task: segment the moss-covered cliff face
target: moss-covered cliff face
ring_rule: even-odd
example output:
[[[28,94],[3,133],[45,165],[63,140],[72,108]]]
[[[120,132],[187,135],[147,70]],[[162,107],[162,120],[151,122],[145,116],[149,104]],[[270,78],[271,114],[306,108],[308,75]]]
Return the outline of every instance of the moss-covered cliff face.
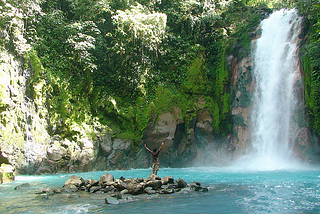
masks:
[[[272,11],[264,4],[249,1],[180,1],[176,0],[162,1],[112,1],[89,0],[73,1],[66,0],[58,1],[32,1],[0,0],[0,54],[0,149],[2,156],[0,160],[13,164],[20,173],[49,173],[146,167],[151,166],[148,154],[143,146],[158,147],[162,141],[166,143],[160,158],[162,166],[173,167],[189,166],[194,164],[223,165],[227,164],[240,154],[247,142],[248,136],[238,134],[246,130],[247,113],[241,110],[247,108],[250,104],[251,65],[248,59],[250,51],[250,44],[260,20],[264,18]]]
[[[45,106],[45,82],[42,80],[34,81],[33,76],[37,75],[36,71],[41,69],[36,61],[34,52],[24,37],[24,23],[22,11],[21,11],[9,4],[2,4],[3,13],[1,13],[1,38],[0,73],[1,77],[0,90],[0,121],[1,119],[0,128],[1,146],[2,156],[5,156],[16,167],[22,169],[26,172],[45,157],[45,153],[49,140],[49,136],[46,129],[47,121],[47,109]]]
[[[319,91],[320,57],[320,38],[319,34],[320,30],[320,7],[319,2],[314,0],[309,0],[311,1],[299,2],[297,5],[301,15],[305,18],[304,20],[302,32],[301,36],[302,40],[300,53],[301,69],[303,72],[304,96],[306,106],[305,107],[306,117],[308,125],[307,125],[309,133],[302,139],[309,139],[309,146],[311,142],[312,145],[308,147],[308,143],[301,147],[302,151],[313,160],[319,160],[319,138],[320,130],[319,121],[320,115],[319,108],[320,100]],[[302,129],[302,133],[306,132]]]

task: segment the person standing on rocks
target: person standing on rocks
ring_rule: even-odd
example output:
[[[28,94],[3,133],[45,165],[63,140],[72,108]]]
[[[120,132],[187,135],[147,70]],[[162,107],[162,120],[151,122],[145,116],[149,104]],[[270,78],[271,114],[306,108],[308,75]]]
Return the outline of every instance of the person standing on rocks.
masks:
[[[164,144],[162,141],[162,144],[158,150],[155,148],[154,147],[153,151],[148,148],[146,144],[145,143],[145,148],[151,153],[153,161],[152,169],[152,173],[156,175],[157,175],[157,171],[159,170],[159,160],[158,155],[162,148],[163,148]]]

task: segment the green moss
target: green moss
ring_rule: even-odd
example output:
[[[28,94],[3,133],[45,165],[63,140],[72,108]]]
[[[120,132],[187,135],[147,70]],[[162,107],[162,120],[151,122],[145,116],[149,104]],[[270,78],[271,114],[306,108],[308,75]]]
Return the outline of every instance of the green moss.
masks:
[[[311,70],[311,66],[310,57],[306,55],[304,55],[300,58],[302,58],[303,69],[304,73],[304,84],[305,98],[306,104],[308,108],[313,108],[314,106],[314,98],[313,100],[314,93],[314,89],[312,86]]]
[[[44,68],[38,55],[37,51],[33,49],[31,49],[27,54],[30,60],[30,62],[33,72],[33,76],[34,80],[37,80],[42,74],[44,70]]]
[[[213,124],[212,125],[215,130],[215,131],[219,132],[221,131],[220,122],[220,110],[218,104],[219,103],[213,103],[212,109],[213,115],[213,122],[212,122]]]
[[[204,61],[202,57],[197,57],[191,64],[189,68],[188,73],[187,80],[186,89],[192,93],[199,94],[203,94],[206,90],[207,84],[207,79],[204,72]]]

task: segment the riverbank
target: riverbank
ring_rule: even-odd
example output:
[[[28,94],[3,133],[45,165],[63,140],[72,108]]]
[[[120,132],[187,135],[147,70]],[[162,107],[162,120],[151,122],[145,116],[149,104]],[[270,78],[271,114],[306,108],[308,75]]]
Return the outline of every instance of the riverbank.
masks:
[[[70,174],[24,175],[18,175],[14,182],[0,185],[0,198],[1,202],[0,213],[12,214],[19,213],[71,214],[78,213],[88,213],[92,214],[105,213],[140,213],[144,214],[151,213],[237,213],[241,214],[250,213],[319,213],[319,181],[320,169],[316,168],[304,167],[297,169],[267,170],[251,170],[235,167],[192,167],[190,168],[164,168],[159,171],[158,175],[162,178],[169,176],[176,178],[182,178],[189,184],[198,181],[204,186],[208,187],[209,192],[190,191],[186,188],[172,194],[155,194],[149,195],[145,193],[140,195],[123,194],[124,199],[118,199],[120,204],[106,204],[104,199],[114,193],[93,193],[79,190],[75,192],[48,194],[48,197],[37,194],[46,189],[62,189],[67,180],[73,175],[77,175],[85,180],[94,179],[99,181],[101,176],[107,173],[113,174],[115,178],[134,178],[139,177],[148,178],[151,169],[140,169],[105,171],[99,171]],[[22,190],[13,190],[18,186],[24,183],[30,183],[30,188]],[[132,202],[126,203],[126,197],[130,198]]]

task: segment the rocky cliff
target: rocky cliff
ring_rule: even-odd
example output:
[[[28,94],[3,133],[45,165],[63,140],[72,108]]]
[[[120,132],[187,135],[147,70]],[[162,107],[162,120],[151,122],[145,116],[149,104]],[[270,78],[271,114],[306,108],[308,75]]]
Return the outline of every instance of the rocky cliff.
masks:
[[[145,143],[151,148],[158,148],[163,141],[165,145],[160,156],[161,167],[182,167],[199,165],[218,166],[227,165],[250,150],[250,116],[252,95],[254,91],[255,83],[252,73],[253,65],[252,56],[240,57],[236,47],[233,54],[227,57],[229,64],[228,72],[225,72],[225,59],[215,62],[216,66],[224,72],[215,73],[217,82],[222,84],[217,86],[219,92],[217,96],[224,97],[214,100],[210,94],[204,97],[204,93],[213,92],[204,88],[215,84],[208,84],[205,78],[204,52],[197,43],[194,48],[198,55],[192,62],[190,67],[182,67],[189,72],[188,81],[182,84],[185,94],[194,96],[187,101],[193,104],[182,109],[181,105],[171,104],[164,110],[152,113],[143,130],[143,135],[137,142],[120,134],[121,128],[113,129],[101,121],[97,115],[92,115],[79,107],[72,114],[78,110],[78,114],[70,118],[70,110],[75,104],[75,99],[63,89],[69,86],[69,82],[60,76],[52,76],[42,64],[37,53],[26,40],[26,14],[9,4],[0,7],[7,12],[0,16],[1,20],[5,18],[6,22],[0,28],[0,163],[9,163],[13,165],[18,173],[31,174],[136,168],[151,167],[151,158],[144,148]],[[304,160],[312,161],[317,159],[318,144],[316,138],[311,132],[305,119],[303,87],[303,69],[296,77],[295,93],[299,95],[299,106],[295,118],[299,125],[292,131],[295,135],[293,145],[296,155]],[[219,116],[221,112],[226,115],[232,117],[232,132],[222,134],[215,130],[220,123]],[[114,117],[110,109],[118,113],[119,118],[124,117],[111,98],[106,99],[112,100],[99,106],[103,109],[99,113],[106,117]],[[228,74],[231,79],[231,109],[229,109],[229,91],[225,93],[230,87],[226,86]],[[259,27],[252,35],[253,43],[259,36]],[[149,116],[148,108],[142,109],[140,113]],[[217,51],[220,57],[226,55],[216,50],[211,46],[213,52]],[[76,116],[86,118],[82,120],[77,120]],[[84,90],[88,95],[91,87]],[[55,111],[60,109],[64,116]],[[64,102],[68,103],[65,105],[57,105]],[[138,88],[144,88],[142,83]],[[53,103],[57,103],[54,110]],[[216,100],[222,103],[217,105]],[[203,94],[198,93],[199,89]],[[57,94],[58,98],[52,95]]]

